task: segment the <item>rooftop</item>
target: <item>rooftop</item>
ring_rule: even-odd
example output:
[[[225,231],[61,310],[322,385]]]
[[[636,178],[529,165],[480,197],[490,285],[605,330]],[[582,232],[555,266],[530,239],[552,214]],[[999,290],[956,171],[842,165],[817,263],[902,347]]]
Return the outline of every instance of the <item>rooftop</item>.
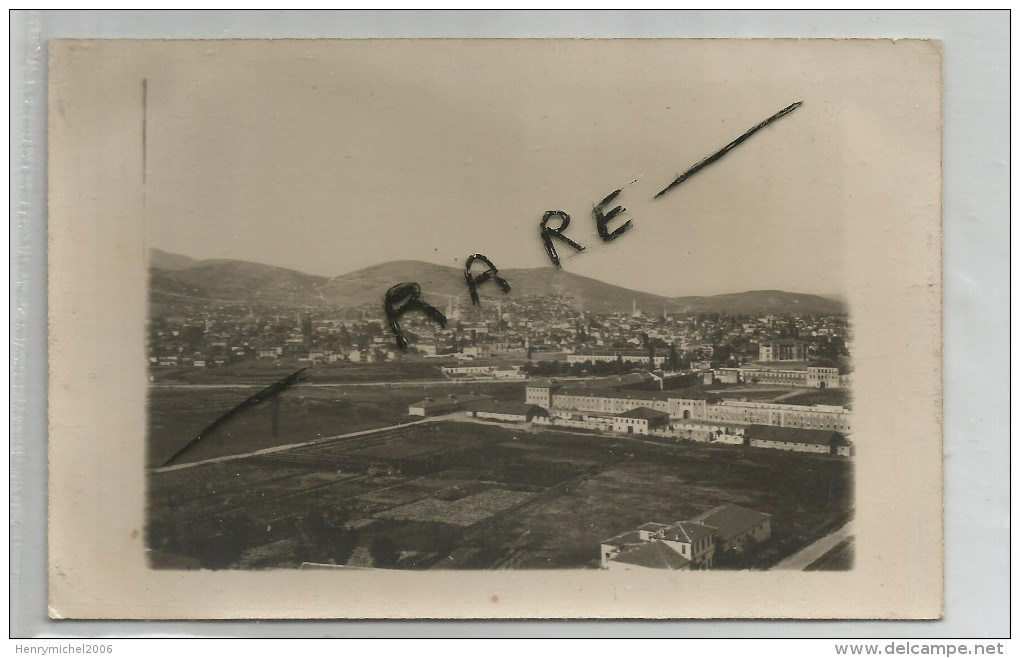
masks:
[[[728,541],[734,537],[749,530],[763,521],[770,519],[772,515],[733,505],[727,504],[715,508],[692,518],[692,521],[716,528],[717,534],[723,541]]]
[[[691,561],[683,556],[674,549],[663,542],[655,540],[628,548],[612,558],[616,562],[644,567],[671,570],[684,569]]]
[[[646,407],[638,407],[618,414],[616,416],[620,418],[629,418],[647,420],[669,419],[669,415],[667,412],[659,411]]]
[[[670,395],[670,391],[638,390],[624,391],[607,388],[594,388],[583,385],[566,385],[561,387],[553,394],[573,396],[595,397],[617,399],[650,400],[663,400],[680,397],[674,393]]]
[[[838,445],[849,445],[844,435],[836,431],[760,425],[748,425],[745,430],[745,436],[754,439],[771,441],[817,445],[830,445],[834,442]]]
[[[673,524],[661,531],[662,538],[672,541],[676,541],[688,543],[694,543],[705,537],[710,536],[715,532],[715,528],[707,526],[697,522],[689,521],[681,521]]]
[[[622,546],[632,544],[646,543],[641,538],[637,531],[628,531],[602,541],[602,544],[614,546]]]

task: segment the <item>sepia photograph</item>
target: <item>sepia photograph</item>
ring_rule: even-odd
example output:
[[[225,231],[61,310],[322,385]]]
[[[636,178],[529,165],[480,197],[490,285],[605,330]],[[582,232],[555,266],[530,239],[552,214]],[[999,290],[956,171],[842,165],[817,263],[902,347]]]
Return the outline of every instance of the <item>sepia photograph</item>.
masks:
[[[455,590],[459,571],[482,579],[512,571],[531,583],[580,576],[616,595],[668,577],[670,594],[709,587],[716,600],[580,610],[546,595],[547,606],[470,613],[459,601],[452,616],[873,616],[932,617],[941,609],[941,537],[915,552],[887,549],[916,544],[922,527],[881,528],[888,487],[914,487],[893,513],[940,524],[939,335],[939,42],[924,41],[672,40],[379,40],[328,41],[57,41],[51,46],[50,115],[53,181],[79,181],[51,193],[51,208],[71,218],[92,143],[112,138],[125,155],[101,189],[121,211],[109,223],[125,293],[123,383],[132,392],[111,405],[132,414],[124,429],[105,437],[131,474],[131,558],[141,572],[173,589],[198,578],[221,590],[235,578],[270,578],[272,583],[423,583],[413,571]],[[916,561],[931,583],[898,605],[860,583],[893,578],[903,561]],[[228,596],[213,613],[183,606],[155,616],[261,616]],[[378,610],[346,601],[338,608],[319,596],[324,615],[378,617]],[[739,599],[763,585],[803,606]],[[51,271],[74,241],[51,229]],[[56,516],[73,508],[67,489],[50,500]],[[820,590],[839,581],[844,601]],[[265,616],[309,614],[281,606]],[[100,616],[139,613],[117,605]],[[58,558],[50,574],[63,587]]]
[[[661,82],[676,65],[665,58],[635,79],[632,61],[610,43],[578,48],[586,67],[478,66],[469,54],[506,52],[511,60],[549,61],[563,44],[439,43],[401,49],[385,43],[347,45],[323,61],[284,56],[253,62],[218,56],[192,81],[187,68],[143,80],[146,216],[150,245],[147,540],[152,568],[621,569],[849,569],[853,558],[852,322],[844,299],[842,215],[830,202],[842,182],[817,176],[827,146],[812,147],[780,169],[766,163],[814,138],[825,104],[775,93],[746,104],[739,80],[721,80],[725,93],[703,100]],[[676,176],[795,100],[790,112],[670,189]],[[409,282],[421,303],[394,321],[390,298]],[[544,238],[539,225],[562,228]]]

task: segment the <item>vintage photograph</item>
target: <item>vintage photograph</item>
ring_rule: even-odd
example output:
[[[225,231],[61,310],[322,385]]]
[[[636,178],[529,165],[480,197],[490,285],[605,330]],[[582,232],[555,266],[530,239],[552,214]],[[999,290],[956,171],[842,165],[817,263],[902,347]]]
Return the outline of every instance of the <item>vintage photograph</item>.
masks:
[[[146,543],[153,569],[373,569],[846,570],[854,566],[853,322],[845,299],[843,215],[830,201],[842,182],[825,169],[831,145],[816,141],[829,98],[748,92],[749,71],[723,77],[662,59],[636,77],[632,52],[610,43],[423,43],[400,47],[385,42],[345,44],[323,57],[267,46],[259,59],[235,59],[225,45],[142,81],[149,277]],[[558,51],[579,55],[572,65],[555,66]]]
[[[173,618],[932,618],[941,615],[940,45],[918,40],[354,39],[347,40],[55,41],[50,54],[50,602],[57,616]]]

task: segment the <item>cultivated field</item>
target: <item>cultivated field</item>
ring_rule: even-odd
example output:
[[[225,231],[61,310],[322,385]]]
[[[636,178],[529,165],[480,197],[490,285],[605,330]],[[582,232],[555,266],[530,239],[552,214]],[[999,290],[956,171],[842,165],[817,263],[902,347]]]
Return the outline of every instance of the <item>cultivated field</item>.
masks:
[[[510,429],[468,422],[432,422],[255,457],[149,474],[149,540],[155,567],[253,568],[296,567],[305,561],[409,569],[579,568],[597,566],[599,541],[648,521],[672,522],[729,502],[773,514],[773,540],[762,546],[752,565],[766,568],[844,523],[852,514],[851,461],[835,458],[784,453],[733,446],[712,447],[688,443],[665,445],[613,436]]]

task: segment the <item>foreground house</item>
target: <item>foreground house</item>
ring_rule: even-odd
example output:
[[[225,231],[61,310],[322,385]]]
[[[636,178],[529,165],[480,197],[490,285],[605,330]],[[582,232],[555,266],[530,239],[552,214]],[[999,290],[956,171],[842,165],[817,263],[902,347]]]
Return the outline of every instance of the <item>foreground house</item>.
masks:
[[[610,560],[603,556],[603,568],[614,570],[640,570],[644,569],[691,570],[691,561],[674,548],[665,542],[656,540],[631,546],[617,553]]]
[[[768,541],[771,537],[771,515],[734,505],[722,505],[693,518],[692,521],[715,528],[714,536],[717,550],[721,552],[743,552],[750,544]]]
[[[600,561],[602,569],[617,570],[652,569],[681,570],[696,570],[711,569],[717,552],[743,552],[753,545],[770,540],[771,534],[771,515],[734,505],[722,505],[686,521],[680,521],[669,525],[651,522],[643,525],[635,531],[629,531],[602,541],[600,547]]]

